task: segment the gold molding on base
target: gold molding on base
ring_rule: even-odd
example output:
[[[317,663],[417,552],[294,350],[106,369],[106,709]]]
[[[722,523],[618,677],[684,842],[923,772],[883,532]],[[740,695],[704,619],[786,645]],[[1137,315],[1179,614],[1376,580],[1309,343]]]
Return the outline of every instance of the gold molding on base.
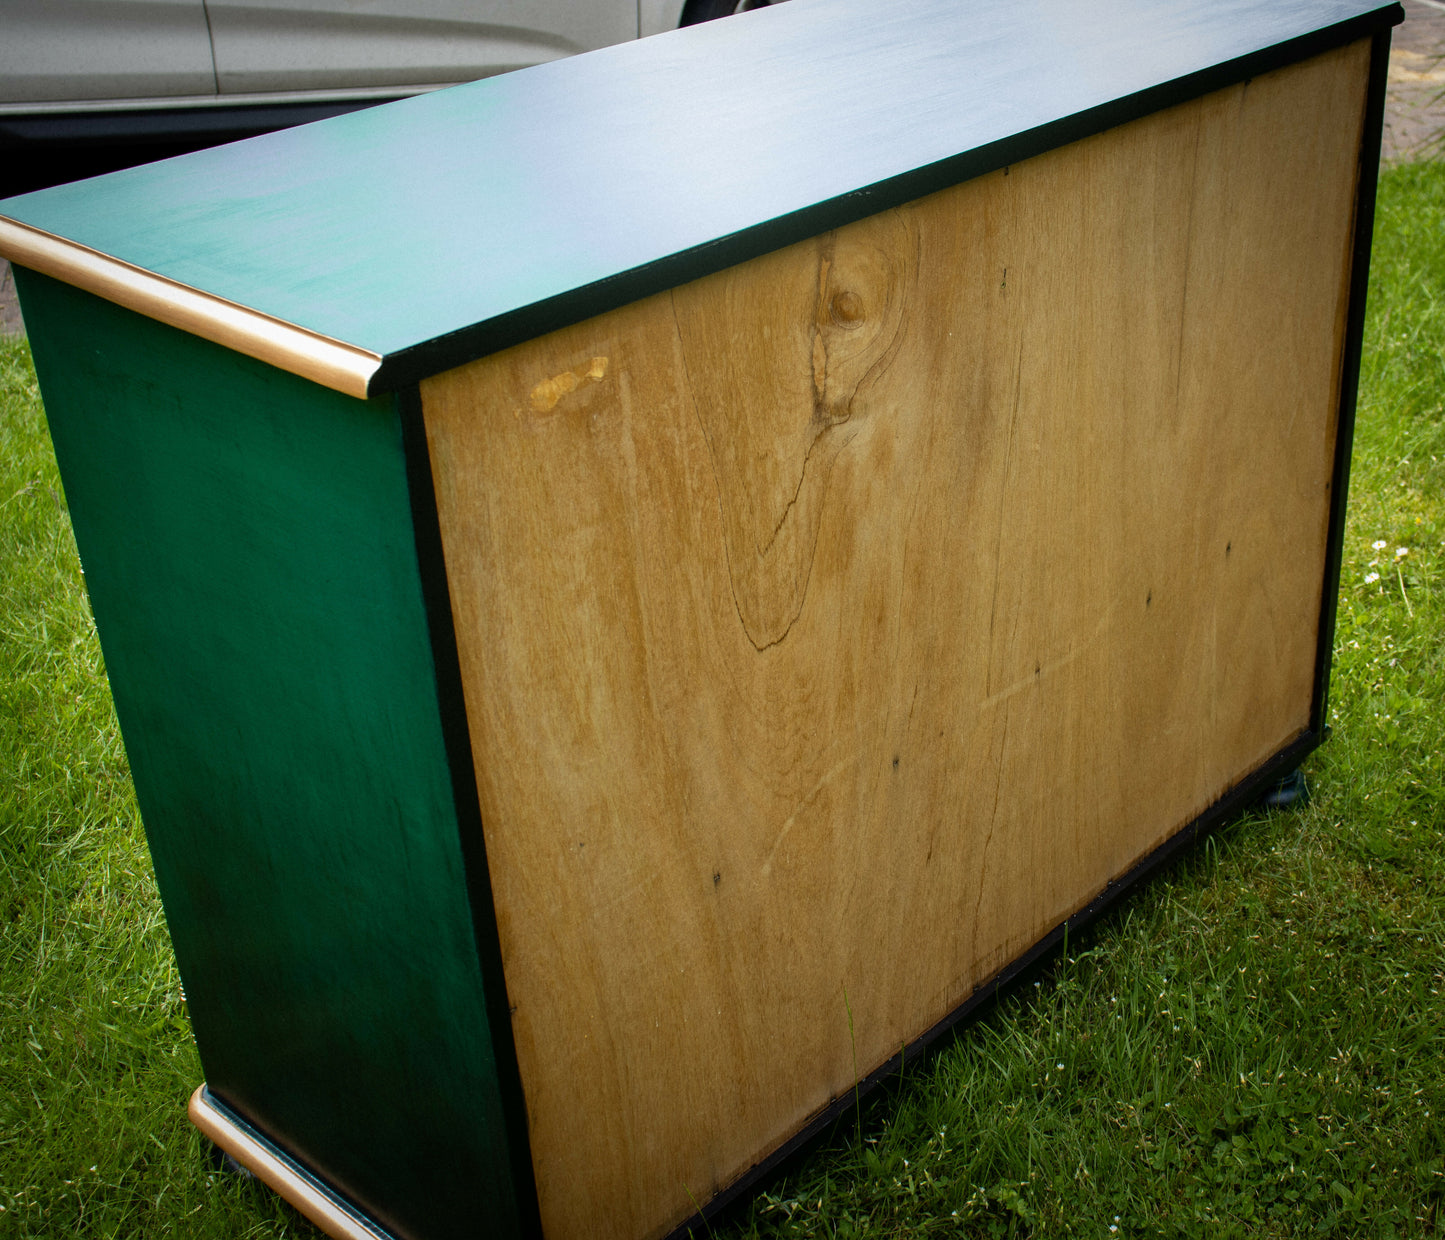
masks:
[[[207,1099],[203,1084],[192,1093],[188,1106],[188,1118],[200,1132],[289,1203],[327,1235],[337,1240],[393,1240],[385,1232],[369,1226],[344,1210],[236,1124]]]
[[[354,397],[366,399],[371,378],[380,366],[382,356],[208,293],[18,221],[0,215],[0,256],[137,312]]]

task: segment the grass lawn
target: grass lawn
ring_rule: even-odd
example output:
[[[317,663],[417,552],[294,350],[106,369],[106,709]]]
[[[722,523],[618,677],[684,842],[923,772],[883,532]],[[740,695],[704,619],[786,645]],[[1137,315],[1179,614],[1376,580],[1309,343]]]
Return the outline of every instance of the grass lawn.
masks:
[[[1246,818],[1214,834],[966,1026],[963,1035],[837,1127],[829,1140],[717,1226],[716,1236],[1439,1236],[1445,1229],[1445,569],[1445,162],[1402,166],[1382,177],[1332,691],[1333,738],[1307,765],[1314,798],[1304,809]],[[311,1227],[257,1185],[212,1171],[182,1109],[200,1076],[26,347],[0,344],[0,1176],[0,1237],[312,1237]]]

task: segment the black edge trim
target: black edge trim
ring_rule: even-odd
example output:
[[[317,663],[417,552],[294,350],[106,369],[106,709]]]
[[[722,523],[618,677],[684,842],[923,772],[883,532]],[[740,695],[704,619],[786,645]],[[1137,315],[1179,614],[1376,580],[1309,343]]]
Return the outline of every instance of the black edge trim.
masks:
[[[1318,732],[1306,731],[1227,792],[1217,802],[1136,863],[1126,874],[1112,881],[1082,909],[1063,921],[1026,951],[978,987],[957,1008],[809,1120],[801,1130],[702,1206],[700,1210],[666,1235],[665,1240],[696,1240],[711,1235],[711,1223],[794,1156],[800,1155],[834,1123],[891,1078],[935,1048],[934,1043],[959,1031],[958,1026],[1027,970],[1097,918],[1123,896],[1186,850],[1200,835],[1210,833],[1255,805],[1261,795],[1284,775],[1294,770],[1324,739]]]
[[[1365,319],[1390,46],[1389,28],[1375,34],[1361,144],[1349,293],[1339,383],[1339,403],[1322,594],[1311,727],[1322,734],[1328,732],[1328,696],[1338,604],[1348,492]]]
[[[399,99],[405,96],[381,94],[363,99],[223,106],[104,110],[0,116],[0,149],[10,154],[27,154],[54,147],[66,148],[126,142],[157,143],[200,138],[215,143],[309,123]]]
[[[207,1104],[222,1114],[228,1122],[262,1147],[297,1178],[303,1181],[337,1208],[361,1225],[383,1237],[394,1238],[394,1234],[371,1217],[361,1211],[345,1197],[314,1172],[299,1162],[241,1115],[234,1107],[218,1098],[207,1085],[202,1084],[202,1096]]]
[[[438,701],[460,835],[467,893],[471,910],[502,1108],[520,1236],[541,1238],[542,1228],[528,1133],[525,1100],[513,1036],[498,930],[496,923],[455,633],[420,393],[414,385],[397,393],[414,535],[431,643]]]
[[[370,395],[394,390],[514,345],[853,222],[1173,106],[1385,31],[1404,20],[1403,8],[1396,3],[968,151],[693,248],[388,355],[370,380]]]

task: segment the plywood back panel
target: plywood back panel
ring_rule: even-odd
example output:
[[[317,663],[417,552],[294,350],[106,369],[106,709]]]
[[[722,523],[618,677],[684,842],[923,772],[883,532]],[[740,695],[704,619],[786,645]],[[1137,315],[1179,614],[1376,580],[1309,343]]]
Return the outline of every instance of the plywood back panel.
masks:
[[[549,1237],[655,1236],[673,1226],[1302,731],[1311,703],[1367,46],[1361,43],[1100,135],[444,374],[422,387],[492,877],[544,1221]]]

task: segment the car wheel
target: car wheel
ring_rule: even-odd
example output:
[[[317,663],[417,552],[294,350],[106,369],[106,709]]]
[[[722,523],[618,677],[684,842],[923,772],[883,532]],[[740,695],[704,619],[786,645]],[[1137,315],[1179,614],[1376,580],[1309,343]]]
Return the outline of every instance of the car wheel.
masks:
[[[712,20],[737,13],[768,6],[773,0],[686,0],[679,25],[684,26]]]

